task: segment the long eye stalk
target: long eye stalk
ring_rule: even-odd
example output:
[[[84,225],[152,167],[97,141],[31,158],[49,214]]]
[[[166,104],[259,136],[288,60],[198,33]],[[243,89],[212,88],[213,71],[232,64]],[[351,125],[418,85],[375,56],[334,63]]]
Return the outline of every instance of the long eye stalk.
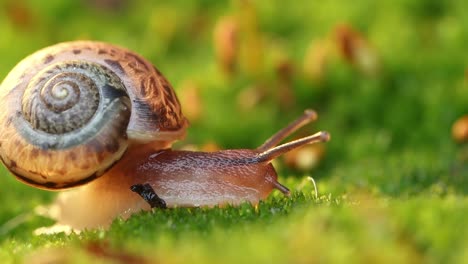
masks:
[[[315,111],[308,109],[307,108],[301,116],[279,131],[270,138],[262,145],[256,149],[259,154],[255,158],[255,162],[268,162],[281,155],[296,148],[300,147],[306,144],[316,143],[321,142],[325,142],[330,140],[330,136],[328,132],[321,131],[312,135],[295,140],[278,146],[275,146],[287,137],[305,125],[310,123],[316,120],[318,116]]]
[[[310,123],[316,120],[318,116],[314,110],[308,109],[307,108],[301,116],[279,131],[267,140],[264,144],[257,148],[257,151],[263,152],[272,148],[278,144],[287,137],[305,125]]]
[[[256,160],[258,162],[265,162],[270,161],[279,156],[294,149],[307,144],[322,142],[326,142],[331,138],[328,132],[321,131],[315,134],[302,138],[280,145],[267,150],[257,155]]]

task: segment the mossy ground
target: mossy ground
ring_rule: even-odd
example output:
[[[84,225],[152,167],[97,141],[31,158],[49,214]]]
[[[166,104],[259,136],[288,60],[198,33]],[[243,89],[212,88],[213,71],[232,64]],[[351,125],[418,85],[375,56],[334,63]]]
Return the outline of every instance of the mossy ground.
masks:
[[[468,31],[468,4],[462,1],[369,1],[254,1],[177,1],[155,4],[145,1],[95,1],[124,3],[119,7],[100,6],[89,1],[19,1],[1,0],[0,5],[0,80],[22,58],[33,51],[60,41],[79,39],[101,40],[125,46],[147,57],[165,74],[180,96],[195,85],[199,95],[200,114],[194,114],[185,144],[203,145],[213,142],[223,148],[253,148],[307,108],[317,109],[320,120],[302,131],[328,130],[332,137],[318,166],[309,171],[298,171],[285,166],[281,159],[276,164],[282,181],[294,191],[290,199],[276,193],[256,207],[246,204],[240,207],[175,209],[142,213],[131,217],[128,221],[116,220],[109,230],[92,230],[72,235],[32,236],[33,229],[53,223],[32,213],[35,206],[51,202],[55,194],[24,186],[2,170],[0,197],[0,258],[2,263],[39,260],[47,256],[78,263],[114,262],[213,263],[242,263],[389,262],[468,263],[468,198],[468,147],[455,143],[451,136],[451,127],[455,120],[468,112],[468,88],[466,71]],[[344,23],[360,32],[378,58],[380,69],[372,74],[366,74],[338,53],[334,36],[336,27]],[[215,57],[213,33],[217,21],[226,16],[240,17],[240,52],[235,73],[228,77],[220,68]],[[303,72],[308,47],[321,42],[331,46],[324,70],[318,77]],[[304,179],[312,175],[317,182],[319,193],[317,199],[311,184]],[[253,97],[259,91],[261,100],[247,105],[244,99]]]

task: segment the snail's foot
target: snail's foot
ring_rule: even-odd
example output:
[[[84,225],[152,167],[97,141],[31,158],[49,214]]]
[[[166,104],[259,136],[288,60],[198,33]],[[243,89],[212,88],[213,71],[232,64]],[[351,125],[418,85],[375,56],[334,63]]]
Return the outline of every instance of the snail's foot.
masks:
[[[159,197],[151,186],[151,185],[147,183],[145,184],[136,184],[131,186],[130,189],[134,192],[141,196],[151,207],[152,208],[157,208],[166,209],[167,207],[166,203],[163,199]]]

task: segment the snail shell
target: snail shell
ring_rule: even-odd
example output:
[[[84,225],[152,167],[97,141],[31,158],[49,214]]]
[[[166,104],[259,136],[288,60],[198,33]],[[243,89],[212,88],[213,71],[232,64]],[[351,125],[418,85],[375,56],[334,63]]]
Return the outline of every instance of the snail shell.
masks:
[[[10,72],[0,87],[0,103],[3,107],[0,117],[0,158],[9,170],[23,182],[45,189],[61,189],[83,184],[101,175],[122,157],[129,145],[133,144],[153,142],[164,142],[168,144],[184,136],[187,122],[181,111],[179,102],[170,84],[154,66],[140,56],[126,49],[106,43],[87,41],[77,41],[58,44],[45,48],[25,58]]]

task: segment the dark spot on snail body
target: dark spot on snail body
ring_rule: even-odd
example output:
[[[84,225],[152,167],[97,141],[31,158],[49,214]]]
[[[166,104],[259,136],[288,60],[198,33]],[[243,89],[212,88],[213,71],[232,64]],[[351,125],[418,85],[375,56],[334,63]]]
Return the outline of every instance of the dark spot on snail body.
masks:
[[[45,59],[44,60],[44,64],[48,64],[49,63],[53,60],[54,60],[54,56],[50,55],[47,55]]]
[[[16,168],[17,167],[17,163],[15,161],[11,160],[10,163],[10,168]]]
[[[48,178],[46,176],[42,175],[40,175],[42,179],[46,180]]]
[[[113,69],[117,71],[120,74],[124,74],[125,72],[123,68],[119,62],[115,60],[105,59],[104,61]]]
[[[72,52],[76,55],[80,54],[81,52],[81,50],[79,49],[74,49]]]
[[[101,54],[99,55],[103,54],[107,54],[107,51],[104,49],[100,49],[98,50],[98,54]]]

